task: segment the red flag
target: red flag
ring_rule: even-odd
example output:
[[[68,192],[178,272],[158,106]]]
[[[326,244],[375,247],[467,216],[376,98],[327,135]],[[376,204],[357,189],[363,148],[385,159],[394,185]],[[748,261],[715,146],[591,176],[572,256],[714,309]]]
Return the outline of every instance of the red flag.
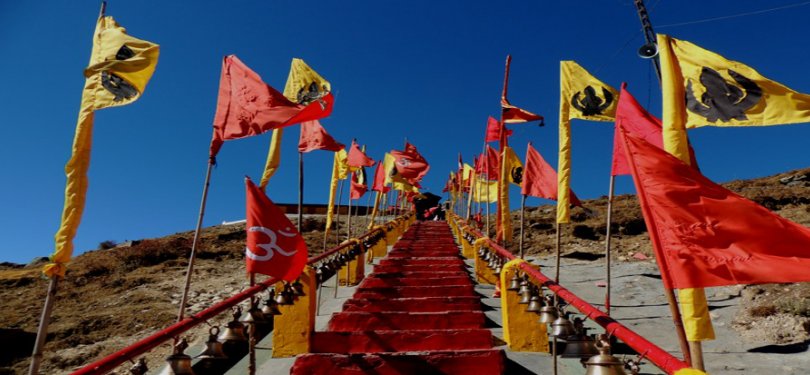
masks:
[[[553,200],[557,200],[558,185],[557,180],[557,174],[553,167],[546,162],[539,152],[534,149],[530,142],[527,147],[526,159],[522,177],[521,192],[524,195]],[[571,205],[582,207],[582,204],[572,190],[570,196]]]
[[[382,193],[387,193],[390,189],[390,187],[385,186],[385,175],[383,167],[383,163],[378,163],[376,167],[374,177],[374,181],[372,186],[372,190]]]
[[[621,93],[619,97],[616,113],[616,124],[614,134],[614,140],[612,166],[611,174],[614,176],[619,175],[629,175],[631,173],[622,144],[622,138],[619,132],[619,128],[621,127],[634,136],[643,139],[649,143],[663,149],[662,125],[660,120],[645,110],[626,89],[626,82],[621,85]],[[689,149],[692,166],[697,169],[697,164],[694,152],[690,144]]]
[[[302,273],[307,261],[307,248],[303,238],[283,212],[248,178],[246,178],[247,198],[246,226],[247,230],[246,249],[246,256],[247,272],[252,273],[260,273],[288,281],[294,280]]]
[[[355,140],[352,140],[352,144],[350,149],[348,153],[348,158],[347,162],[349,166],[356,167],[370,167],[375,165],[375,161],[367,156],[359,147]]]
[[[326,150],[336,152],[346,147],[343,144],[338,142],[329,134],[326,131],[316,119],[311,121],[306,121],[301,123],[299,142],[298,148],[299,152],[305,153],[316,150]]]
[[[653,245],[665,287],[678,289],[746,284],[803,282],[810,281],[810,228],[789,221],[711,181],[696,170],[654,145],[623,131],[622,135],[645,220]]]
[[[485,175],[487,180],[498,180],[500,168],[500,156],[497,150],[496,150],[488,145],[486,147],[486,155],[481,154],[475,167],[476,173],[480,175]]]
[[[501,101],[502,111],[502,118],[504,123],[521,123],[533,121],[540,121],[540,126],[544,126],[543,120],[543,116],[537,115],[525,110],[510,104],[506,98],[502,97]]]
[[[367,192],[368,188],[366,184],[366,176],[364,168],[360,167],[357,171],[353,172],[352,175],[350,191],[350,199],[359,199]]]
[[[395,167],[398,174],[403,178],[407,180],[412,184],[419,182],[429,170],[429,165],[422,155],[417,151],[416,147],[406,142],[404,151],[392,150],[389,152],[395,159]]]
[[[279,92],[262,81],[261,77],[245,65],[233,54],[223,59],[216,113],[214,120],[214,130],[209,153],[211,158],[215,157],[224,141],[258,135],[270,130],[328,116],[332,110],[333,99],[331,93],[305,106],[291,102]]]
[[[500,140],[501,125],[499,121],[494,118],[490,116],[488,117],[486,133],[485,142],[491,142]],[[512,135],[513,131],[504,127],[505,136],[508,137]]]

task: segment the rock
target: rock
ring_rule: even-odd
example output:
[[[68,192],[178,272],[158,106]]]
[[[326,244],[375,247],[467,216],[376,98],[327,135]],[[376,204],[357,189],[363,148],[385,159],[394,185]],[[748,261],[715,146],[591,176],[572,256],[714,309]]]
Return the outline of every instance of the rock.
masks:
[[[31,267],[43,265],[49,262],[51,260],[47,257],[35,257],[35,258],[25,266],[30,267]]]

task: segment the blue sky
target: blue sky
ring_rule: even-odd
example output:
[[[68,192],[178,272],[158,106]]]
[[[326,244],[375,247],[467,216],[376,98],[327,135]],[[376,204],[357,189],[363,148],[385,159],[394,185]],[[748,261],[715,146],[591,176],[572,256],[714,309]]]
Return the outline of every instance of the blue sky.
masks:
[[[133,105],[97,111],[86,211],[75,241],[77,252],[95,248],[101,241],[156,237],[194,228],[205,170],[222,56],[235,53],[273,86],[282,90],[291,58],[301,57],[331,82],[336,98],[334,114],[321,123],[344,144],[356,137],[375,159],[407,139],[418,147],[432,165],[423,185],[432,192],[440,191],[449,170],[455,168],[458,151],[469,161],[480,150],[487,116],[497,114],[506,53],[513,55],[509,97],[512,103],[545,116],[547,126],[517,125],[511,142],[521,157],[529,140],[556,166],[559,60],[573,59],[616,88],[626,80],[632,93],[655,114],[660,114],[660,89],[649,62],[635,56],[643,40],[632,0],[550,1],[205,1],[185,2],[112,0],[106,10],[134,36],[161,44],[161,55],[157,70],[143,97]],[[4,178],[0,186],[0,261],[25,262],[51,253],[63,203],[64,165],[68,159],[99,2],[93,1],[0,1],[0,34],[4,141],[0,151]],[[656,31],[687,40],[758,69],[760,73],[801,92],[810,92],[810,50],[802,43],[810,34],[805,22],[810,16],[810,5],[732,18],[721,17],[799,3],[795,1],[651,1],[647,1]],[[810,165],[810,125],[739,129],[703,128],[690,132],[703,173],[717,181],[763,176]],[[205,225],[244,218],[244,174],[260,178],[270,134],[249,139],[225,142],[214,170]],[[573,125],[573,188],[582,198],[606,195],[612,140],[612,124],[575,121]],[[277,202],[295,202],[297,126],[286,131],[281,168],[268,187],[269,196]],[[325,203],[331,163],[329,152],[306,154],[306,203]],[[630,177],[622,177],[617,192],[633,192]],[[716,17],[722,19],[686,25],[669,25]],[[529,205],[549,203],[530,198]]]

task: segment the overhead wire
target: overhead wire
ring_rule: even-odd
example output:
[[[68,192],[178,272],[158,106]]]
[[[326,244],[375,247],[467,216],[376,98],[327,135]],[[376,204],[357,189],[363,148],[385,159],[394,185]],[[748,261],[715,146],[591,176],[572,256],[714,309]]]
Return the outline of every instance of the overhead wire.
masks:
[[[656,25],[656,29],[664,28],[682,26],[710,22],[714,21],[730,19],[747,16],[760,14],[793,8],[808,5],[810,5],[810,1],[803,1],[797,3],[789,4],[776,7],[741,13],[731,15],[714,17],[696,20],[660,25]]]

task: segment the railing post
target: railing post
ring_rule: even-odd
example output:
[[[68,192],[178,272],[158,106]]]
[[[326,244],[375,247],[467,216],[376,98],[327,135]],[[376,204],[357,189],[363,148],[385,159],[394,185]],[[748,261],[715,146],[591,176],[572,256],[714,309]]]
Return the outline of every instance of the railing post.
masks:
[[[525,305],[518,304],[519,298],[518,294],[512,291],[502,290],[501,297],[503,336],[510,350],[522,352],[549,352],[547,328],[546,324],[540,323],[536,314],[525,311]],[[503,266],[500,277],[501,285],[508,285],[513,276],[518,272],[519,265],[526,262],[521,259],[513,259]]]
[[[479,255],[479,250],[481,246],[485,246],[489,240],[486,236],[475,240],[473,247],[473,254],[475,261],[475,273],[478,284],[486,284],[493,285],[496,283],[497,279],[492,270],[488,267],[488,263]]]
[[[288,357],[310,352],[313,334],[315,330],[316,292],[317,288],[315,274],[315,269],[307,265],[300,277],[300,281],[303,285],[305,294],[301,296],[291,305],[279,305],[281,315],[275,316],[273,336],[273,349],[272,354],[273,358]]]
[[[365,250],[356,238],[349,240],[356,242],[356,245],[360,252],[355,258],[355,259],[348,262],[346,266],[340,269],[338,273],[340,278],[340,284],[348,286],[354,286],[359,284],[363,279],[365,275]]]

